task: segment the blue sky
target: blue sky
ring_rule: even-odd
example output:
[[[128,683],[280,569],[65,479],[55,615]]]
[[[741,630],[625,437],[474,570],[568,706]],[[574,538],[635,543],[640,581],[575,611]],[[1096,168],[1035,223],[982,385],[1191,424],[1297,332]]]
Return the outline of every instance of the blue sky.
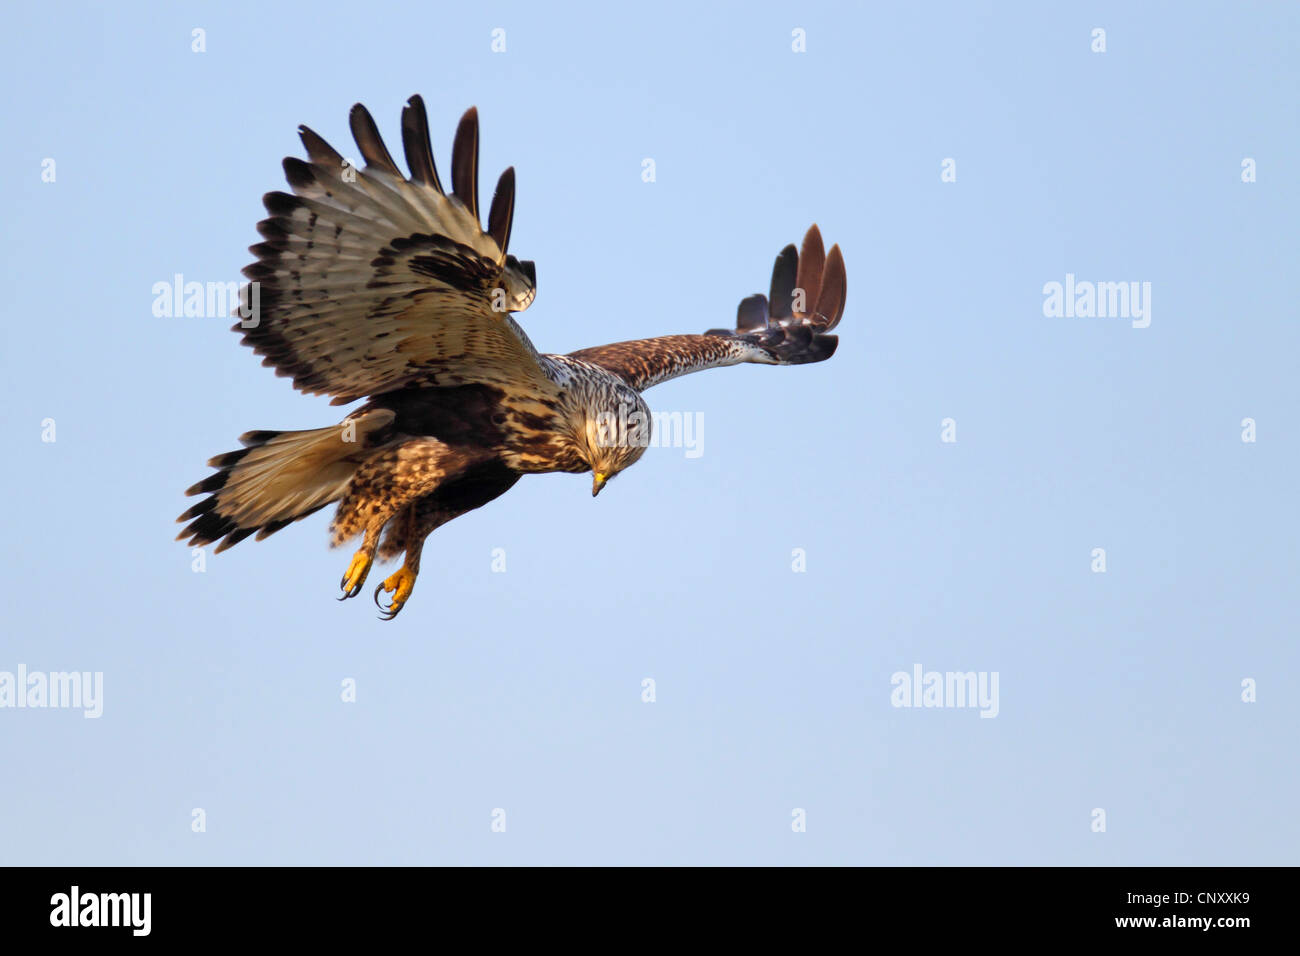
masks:
[[[103,713],[0,707],[0,862],[27,864],[1294,864],[1297,860],[1296,682],[1297,254],[1300,11],[1292,4],[892,5],[738,4],[544,10],[533,4],[100,5],[51,3],[10,9],[0,39],[3,105],[4,441],[1,672],[103,672]],[[227,317],[155,318],[151,288],[177,273],[201,282],[234,280],[302,122],[350,155],[347,108],[364,101],[395,149],[401,104],[421,92],[441,164],[462,110],[480,108],[483,190],[510,163],[519,173],[512,251],[538,262],[539,297],[519,320],[544,352],[728,324],[740,297],[766,288],[773,255],[815,221],[843,249],[850,281],[838,355],[807,368],[737,367],[684,378],[647,392],[652,408],[701,416],[704,453],[655,448],[595,501],[583,476],[539,476],[431,536],[413,601],[392,625],[367,600],[333,601],[349,552],[327,549],[327,513],[193,566],[172,522],[206,461],[251,428],[316,428],[339,420],[325,398],[300,396],[238,344]],[[1077,280],[1150,283],[1151,322],[1044,316],[1045,284]],[[892,707],[892,674],[923,670],[998,674],[999,710]]]

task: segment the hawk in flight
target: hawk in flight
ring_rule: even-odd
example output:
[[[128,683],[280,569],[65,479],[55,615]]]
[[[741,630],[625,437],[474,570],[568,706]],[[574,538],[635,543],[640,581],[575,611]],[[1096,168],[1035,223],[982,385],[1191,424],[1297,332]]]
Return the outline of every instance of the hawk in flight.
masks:
[[[592,495],[641,457],[648,442],[651,414],[640,393],[649,387],[689,372],[742,363],[792,365],[824,361],[833,355],[846,296],[846,274],[838,245],[826,252],[817,226],[810,227],[799,251],[789,244],[776,258],[769,294],[742,299],[734,329],[655,337],[588,348],[566,355],[539,353],[511,314],[527,309],[536,295],[535,265],[507,253],[516,195],[513,167],[501,174],[483,228],[478,199],[478,120],[475,108],[465,113],[454,136],[449,192],[435,168],[424,103],[415,95],[401,112],[402,141],[409,177],[394,163],[369,112],[359,104],[351,108],[350,127],[366,166],[357,170],[310,128],[298,129],[308,157],[282,161],[292,194],[276,191],[263,197],[267,212],[241,294],[241,339],[302,393],[331,395],[336,406],[367,399],[338,425],[303,431],[250,431],[239,438],[244,447],[209,460],[216,471],[185,492],[206,497],[180,517],[190,547],[218,542],[218,553],[255,533],[259,540],[337,501],[331,531],[334,547],[359,536],[362,540],[341,581],[343,599],[358,595],[375,560],[405,555],[404,563],[373,592],[387,620],[397,615],[413,592],[425,536],[443,524],[498,497],[528,473],[593,473]]]

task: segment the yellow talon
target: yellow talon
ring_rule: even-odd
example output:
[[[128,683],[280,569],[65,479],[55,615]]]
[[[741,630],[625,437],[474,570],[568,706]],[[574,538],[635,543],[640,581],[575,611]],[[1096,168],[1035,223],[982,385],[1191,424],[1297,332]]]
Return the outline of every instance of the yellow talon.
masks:
[[[400,569],[387,578],[375,590],[375,602],[385,614],[386,619],[393,619],[402,608],[412,592],[416,578],[416,573],[404,565]],[[380,590],[393,595],[389,604],[386,608],[378,602]]]
[[[367,577],[373,563],[373,553],[363,549],[355,553],[341,582],[340,586],[344,593],[345,598],[353,597],[359,592]]]

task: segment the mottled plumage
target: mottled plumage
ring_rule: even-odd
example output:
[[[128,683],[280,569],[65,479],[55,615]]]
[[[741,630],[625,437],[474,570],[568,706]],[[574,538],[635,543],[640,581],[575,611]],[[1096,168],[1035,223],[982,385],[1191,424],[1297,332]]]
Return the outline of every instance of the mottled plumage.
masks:
[[[425,538],[434,528],[505,493],[524,473],[593,471],[593,494],[642,455],[645,442],[612,441],[600,423],[634,411],[651,420],[640,391],[687,372],[737,363],[802,364],[831,357],[845,300],[845,270],[838,246],[825,253],[816,225],[809,229],[800,252],[788,245],[777,258],[769,295],[742,300],[735,329],[614,343],[564,355],[539,354],[511,314],[528,308],[537,293],[535,267],[507,253],[516,198],[513,167],[500,176],[483,229],[478,206],[478,118],[473,108],[463,116],[454,138],[448,194],[435,166],[424,105],[417,95],[403,109],[401,127],[409,179],[397,168],[366,108],[354,105],[349,124],[366,166],[357,170],[313,131],[299,127],[308,159],[286,158],[283,165],[292,193],[272,192],[263,197],[267,212],[241,299],[243,341],[303,393],[332,395],[334,405],[368,400],[336,426],[297,432],[256,431],[240,437],[245,448],[211,459],[215,472],[186,491],[209,495],[179,518],[191,545],[218,543],[218,552],[254,534],[260,539],[337,501],[331,539],[336,546],[360,535],[362,543],[342,581],[344,598],[358,594],[374,559],[406,554],[402,568],[375,589],[393,595],[386,616],[395,616],[410,596]]]

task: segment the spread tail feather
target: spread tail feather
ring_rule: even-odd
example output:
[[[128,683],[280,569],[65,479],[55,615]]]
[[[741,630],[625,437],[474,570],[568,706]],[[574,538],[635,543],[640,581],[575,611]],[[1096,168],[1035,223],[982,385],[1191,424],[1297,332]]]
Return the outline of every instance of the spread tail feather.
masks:
[[[194,547],[219,541],[217,554],[256,533],[258,541],[340,499],[354,472],[375,445],[376,434],[390,424],[395,414],[387,409],[373,409],[351,416],[339,425],[303,431],[251,431],[239,437],[244,448],[211,458],[207,464],[218,471],[187,489],[186,495],[210,495],[176,519],[190,524],[176,537]]]

